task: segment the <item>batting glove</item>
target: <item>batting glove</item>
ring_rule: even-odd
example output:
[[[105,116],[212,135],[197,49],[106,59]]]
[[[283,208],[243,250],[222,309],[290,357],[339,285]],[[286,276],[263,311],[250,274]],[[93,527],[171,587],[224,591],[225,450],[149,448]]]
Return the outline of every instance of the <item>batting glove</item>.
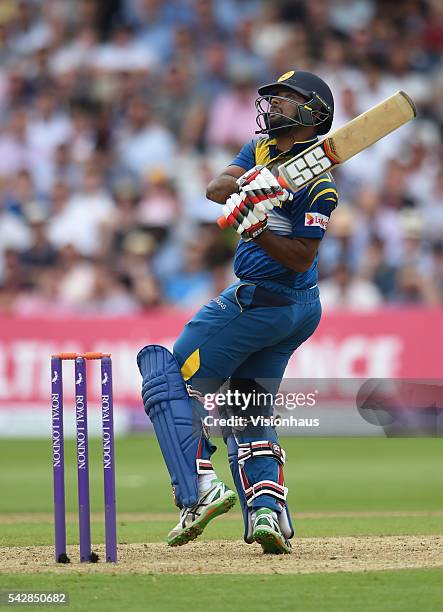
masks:
[[[256,205],[252,204],[249,199],[245,194],[232,194],[227,200],[223,208],[223,212],[227,220],[241,237],[246,242],[257,238],[266,229],[267,223],[267,215],[262,208],[263,202]]]
[[[286,190],[281,187],[276,178],[269,169],[260,165],[259,164],[241,176],[237,181],[240,191],[247,194],[252,203],[256,204],[262,201],[269,210],[276,206],[281,206],[282,202],[287,200],[291,200],[293,196]]]

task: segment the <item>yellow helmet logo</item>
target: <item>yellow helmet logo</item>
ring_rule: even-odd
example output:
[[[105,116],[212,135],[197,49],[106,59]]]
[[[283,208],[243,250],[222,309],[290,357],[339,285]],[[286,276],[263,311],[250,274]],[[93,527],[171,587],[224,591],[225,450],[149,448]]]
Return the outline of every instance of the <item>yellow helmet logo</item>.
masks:
[[[278,82],[284,81],[288,79],[294,75],[295,73],[296,72],[292,70],[285,73],[278,78]]]

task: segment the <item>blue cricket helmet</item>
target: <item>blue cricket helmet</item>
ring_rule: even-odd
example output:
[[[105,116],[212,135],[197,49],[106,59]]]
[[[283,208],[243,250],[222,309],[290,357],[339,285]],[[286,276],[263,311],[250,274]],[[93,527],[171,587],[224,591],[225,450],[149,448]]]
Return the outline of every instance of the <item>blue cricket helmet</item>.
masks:
[[[276,97],[275,94],[283,89],[288,89],[296,92],[306,100],[302,103],[293,102],[297,109],[295,118],[279,114],[287,119],[288,123],[275,129],[292,127],[297,125],[317,127],[317,134],[326,134],[331,128],[334,112],[334,101],[332,91],[325,81],[313,73],[302,71],[289,71],[284,74],[275,82],[263,86],[258,89],[260,97],[256,99],[257,117],[256,121],[259,127],[258,133],[268,133],[276,128],[271,128],[269,122],[269,115],[273,113],[270,108],[271,99]]]

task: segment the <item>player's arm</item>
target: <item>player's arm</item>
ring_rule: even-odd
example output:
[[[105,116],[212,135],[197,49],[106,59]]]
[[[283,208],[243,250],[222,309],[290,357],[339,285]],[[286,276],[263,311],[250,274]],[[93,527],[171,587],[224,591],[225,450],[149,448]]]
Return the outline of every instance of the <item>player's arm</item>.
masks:
[[[288,238],[277,235],[266,229],[255,241],[264,251],[274,259],[286,267],[300,273],[307,271],[311,266],[316,256],[320,244],[321,238],[308,238],[304,237],[294,238]]]
[[[312,183],[307,189],[304,201],[304,209],[305,213],[302,217],[294,205],[291,209],[291,214],[293,221],[293,230],[294,238],[288,238],[274,234],[267,229],[256,237],[254,241],[274,259],[285,266],[298,272],[304,272],[308,270],[314,261],[322,238],[328,225],[330,217],[338,202],[338,196],[335,184],[329,174]]]
[[[310,268],[315,258],[322,238],[328,225],[331,214],[337,205],[338,196],[335,184],[331,177],[328,175],[317,180],[307,189],[304,201],[304,215],[300,215],[299,204],[290,208],[294,237],[290,238],[277,235],[268,230],[266,226],[266,216],[255,213],[260,217],[251,228],[246,227],[246,231],[258,245],[274,259],[285,266],[297,272],[305,272]],[[241,218],[241,222],[244,226],[246,222]],[[252,216],[249,212],[247,220]]]
[[[231,194],[238,192],[238,187],[236,180],[245,173],[245,168],[237,165],[230,165],[219,175],[210,181],[207,187],[206,196],[208,199],[221,204],[225,204],[226,201]]]
[[[247,171],[255,166],[255,141],[251,140],[244,145],[237,155],[232,161],[232,163],[208,184],[206,192],[206,197],[211,200],[223,205],[231,195],[239,192],[239,186],[236,181]]]

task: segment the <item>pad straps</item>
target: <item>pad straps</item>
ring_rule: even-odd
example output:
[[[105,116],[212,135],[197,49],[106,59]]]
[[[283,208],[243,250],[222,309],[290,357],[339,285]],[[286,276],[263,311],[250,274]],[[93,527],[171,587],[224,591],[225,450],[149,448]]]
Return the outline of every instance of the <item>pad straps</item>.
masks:
[[[268,495],[274,498],[278,501],[284,504],[286,503],[288,488],[273,481],[266,480],[262,480],[246,489],[244,489],[248,507],[251,507],[253,500],[261,495]]]
[[[253,442],[241,443],[238,446],[238,462],[243,465],[245,461],[253,457],[264,456],[270,456],[276,459],[281,465],[285,464],[286,455],[284,450],[276,443],[268,441],[257,441]]]
[[[276,443],[268,441],[256,441],[238,444],[238,462],[240,475],[248,507],[252,507],[252,501],[261,495],[268,495],[274,498],[284,506],[285,505],[288,492],[288,488],[284,486],[283,471],[283,466],[285,462],[285,451]],[[268,456],[274,458],[279,464],[279,473],[278,482],[267,480],[262,480],[250,486],[244,467],[245,462],[254,457],[263,457]]]
[[[214,469],[211,460],[207,459],[201,459],[202,449],[202,438],[200,438],[197,451],[196,464],[197,474],[203,474],[214,471]]]

